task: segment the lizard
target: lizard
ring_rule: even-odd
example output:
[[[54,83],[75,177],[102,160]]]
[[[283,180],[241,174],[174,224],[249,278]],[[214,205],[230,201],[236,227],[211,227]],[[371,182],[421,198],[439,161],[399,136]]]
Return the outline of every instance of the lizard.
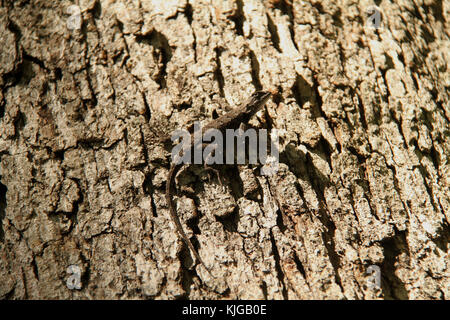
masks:
[[[256,91],[239,107],[235,108],[214,120],[210,122],[202,128],[202,134],[210,129],[216,129],[223,132],[227,129],[237,129],[242,124],[246,124],[254,114],[260,110],[267,102],[271,95],[269,92],[263,91]],[[166,190],[165,195],[171,218],[179,235],[193,253],[195,257],[207,270],[210,275],[211,272],[203,261],[190,240],[184,231],[176,211],[173,201],[174,191],[171,186],[175,183],[175,176],[183,164],[181,163],[172,163],[170,166],[166,183]],[[191,148],[197,145],[201,141],[196,141],[192,136],[190,143],[187,147]]]

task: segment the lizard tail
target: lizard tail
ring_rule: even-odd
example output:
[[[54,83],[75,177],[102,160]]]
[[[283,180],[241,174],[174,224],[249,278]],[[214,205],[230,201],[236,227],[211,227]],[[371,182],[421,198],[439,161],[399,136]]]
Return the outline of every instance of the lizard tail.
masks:
[[[193,253],[196,259],[204,266],[208,273],[212,276],[211,272],[203,261],[195,248],[190,240],[185,233],[182,226],[177,214],[173,201],[173,193],[172,186],[175,182],[175,176],[181,165],[172,165],[169,171],[168,178],[166,184],[166,195],[165,193],[167,203],[169,208],[170,215],[172,219],[179,234],[183,240],[188,246]]]

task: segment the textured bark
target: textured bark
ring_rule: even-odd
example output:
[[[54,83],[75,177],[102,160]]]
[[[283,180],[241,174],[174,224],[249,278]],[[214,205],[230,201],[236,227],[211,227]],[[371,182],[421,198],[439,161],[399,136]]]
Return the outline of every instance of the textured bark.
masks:
[[[0,297],[5,299],[170,298],[248,299],[446,299],[450,297],[449,251],[450,193],[449,84],[449,1],[376,1],[383,15],[379,29],[367,26],[369,1],[208,1],[80,0],[81,29],[68,26],[70,1],[1,1],[0,15]],[[224,189],[201,168],[193,166],[178,174],[176,203],[182,224],[215,278],[193,262],[190,252],[174,231],[164,194],[170,154],[155,142],[173,129],[190,127],[194,121],[210,119],[241,103],[255,88],[274,91],[273,99],[250,123],[256,128],[277,128],[280,136],[280,166],[278,175],[267,177],[248,166],[223,167]],[[68,289],[69,265],[81,269],[81,289]],[[381,267],[381,288],[368,285],[368,268],[373,265]]]

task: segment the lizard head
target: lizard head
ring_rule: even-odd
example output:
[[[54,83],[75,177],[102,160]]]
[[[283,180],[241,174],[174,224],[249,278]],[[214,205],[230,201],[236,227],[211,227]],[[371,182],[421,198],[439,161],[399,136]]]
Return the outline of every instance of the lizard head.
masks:
[[[256,91],[256,92],[252,94],[246,104],[249,108],[252,114],[253,114],[260,110],[266,103],[270,97],[272,93],[265,91]]]

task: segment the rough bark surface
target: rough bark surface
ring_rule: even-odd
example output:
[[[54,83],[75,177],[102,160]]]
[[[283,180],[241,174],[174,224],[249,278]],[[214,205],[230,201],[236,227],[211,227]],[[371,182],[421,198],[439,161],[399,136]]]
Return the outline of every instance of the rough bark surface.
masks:
[[[450,225],[449,52],[449,1],[259,1],[255,0],[211,1],[80,0],[81,29],[68,26],[70,1],[0,1],[0,297],[6,299],[174,298],[203,299],[450,299],[449,249]],[[274,96],[250,123],[256,128],[277,128],[280,136],[280,167],[277,176],[263,176],[249,166],[223,167],[224,189],[200,167],[191,167],[178,174],[176,202],[182,224],[215,278],[194,262],[187,248],[174,231],[164,194],[170,154],[154,141],[176,128],[188,128],[196,120],[209,120],[242,102],[255,88],[273,91]],[[81,289],[68,289],[69,265],[81,269]],[[378,4],[382,20],[379,28],[369,28],[367,8]],[[368,267],[379,266],[381,273],[381,287],[368,285]]]

